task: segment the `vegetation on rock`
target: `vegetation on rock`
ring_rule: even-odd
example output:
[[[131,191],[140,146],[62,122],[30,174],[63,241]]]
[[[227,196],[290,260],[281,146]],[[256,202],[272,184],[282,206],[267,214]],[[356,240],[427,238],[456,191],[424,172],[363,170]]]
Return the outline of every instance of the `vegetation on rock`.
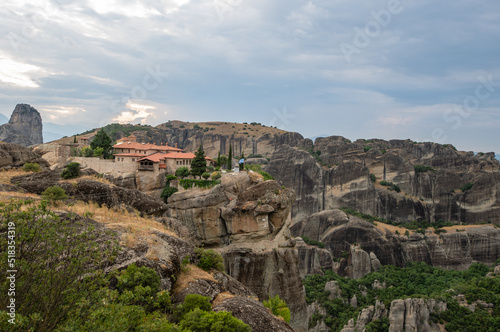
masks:
[[[76,162],[72,162],[70,163],[69,163],[63,171],[62,170],[61,177],[64,179],[71,179],[76,178],[80,176],[80,164]]]

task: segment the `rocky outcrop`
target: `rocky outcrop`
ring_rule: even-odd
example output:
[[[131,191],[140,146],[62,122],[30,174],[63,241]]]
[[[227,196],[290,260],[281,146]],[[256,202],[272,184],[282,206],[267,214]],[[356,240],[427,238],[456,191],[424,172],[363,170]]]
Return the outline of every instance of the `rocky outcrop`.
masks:
[[[43,167],[49,166],[47,162],[43,159],[38,154],[23,146],[17,144],[5,143],[0,142],[0,168],[7,168],[18,167],[23,165],[28,162],[39,163]]]
[[[38,173],[19,176],[11,178],[11,183],[31,193],[40,195],[44,191],[51,186],[57,185],[64,189],[66,193],[69,197],[87,202],[94,202],[100,205],[105,205],[109,207],[135,209],[145,214],[160,216],[166,215],[169,207],[161,201],[136,190],[132,190],[114,186],[96,180],[86,179],[75,179],[70,181],[63,181],[60,176],[60,171],[46,171]],[[96,173],[90,170],[84,170],[81,175],[96,175]]]
[[[299,259],[299,272],[302,278],[308,275],[315,274],[323,274],[322,269],[329,270],[338,270],[338,263],[334,262],[331,255],[330,251],[326,249],[322,249],[315,246],[311,246],[306,244],[300,237],[295,238],[296,243],[296,247],[298,251]]]
[[[283,227],[289,216],[290,210],[294,200],[294,194],[292,190],[282,188],[274,181],[259,182],[259,178],[253,178],[245,172],[226,174],[222,179],[222,183],[209,190],[195,189],[177,192],[169,198],[168,203],[171,209],[171,216],[183,222],[196,237],[197,244],[217,245],[274,238]]]
[[[389,319],[389,332],[421,332],[438,332],[443,330],[439,325],[430,322],[430,313],[435,312],[447,311],[446,303],[433,300],[427,300],[419,298],[410,298],[403,300],[393,300],[388,311],[383,304],[377,300],[376,304],[363,309],[359,314],[356,320],[352,319],[347,324],[341,331],[344,332],[360,332],[365,331],[365,327],[370,323],[378,320],[385,319]]]
[[[407,140],[372,140],[368,141],[360,140],[353,143],[341,137],[317,138],[312,153],[287,145],[280,146],[273,154],[269,163],[265,168],[279,183],[295,190],[297,199],[292,210],[293,217],[299,221],[314,213],[334,208],[349,207],[361,212],[383,218],[401,222],[423,219],[433,222],[440,220],[473,224],[489,221],[500,224],[500,199],[496,194],[500,189],[500,164],[491,153],[475,155],[471,152],[456,152],[453,147],[432,143],[418,143]],[[382,180],[392,183],[401,191],[392,190],[396,187],[379,185]],[[468,190],[466,184],[473,184]]]
[[[213,311],[226,311],[231,312],[233,316],[241,320],[252,328],[252,331],[271,332],[283,331],[284,332],[291,332],[295,331],[291,326],[284,321],[277,318],[273,315],[259,302],[251,298],[239,297],[234,297],[223,300],[220,304],[213,307]]]
[[[388,316],[390,325],[389,332],[403,331],[408,332],[437,332],[442,330],[436,324],[429,323],[430,313],[434,311],[446,311],[446,303],[440,302],[433,300],[416,299],[410,298],[410,299],[392,301]]]
[[[404,236],[405,228],[385,228],[381,222],[376,225],[354,216],[347,215],[339,210],[330,210],[314,214],[292,226],[291,231],[293,236],[306,236],[314,240],[323,242],[334,258],[342,259],[338,273],[354,278],[359,278],[368,273],[376,270],[382,265],[406,266],[407,262],[420,261],[440,268],[463,270],[468,268],[474,262],[479,262],[490,265],[494,263],[500,255],[500,230],[492,225],[476,226],[468,226],[449,228],[448,232],[439,234],[429,233],[423,234],[411,232]],[[395,233],[397,229],[399,234]]]
[[[233,277],[252,290],[258,297],[260,301],[266,300],[270,297],[279,295],[281,299],[285,300],[291,312],[291,320],[290,325],[297,331],[307,331],[307,308],[305,300],[305,291],[299,273],[299,262],[297,252],[294,248],[278,248],[269,243],[272,248],[265,248],[262,243],[253,248],[246,246],[231,245],[222,250],[226,272]]]
[[[43,143],[42,128],[42,120],[38,111],[29,105],[25,104],[17,104],[8,123],[0,126],[0,141],[18,144],[25,146],[39,144]]]

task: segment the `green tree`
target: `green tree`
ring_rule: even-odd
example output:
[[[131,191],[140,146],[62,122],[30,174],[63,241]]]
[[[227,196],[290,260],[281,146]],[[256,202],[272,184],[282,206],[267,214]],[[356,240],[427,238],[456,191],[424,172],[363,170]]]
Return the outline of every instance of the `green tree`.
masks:
[[[49,187],[42,193],[42,197],[50,201],[54,202],[54,201],[66,199],[67,197],[66,193],[64,189],[56,185],[54,186]]]
[[[228,157],[227,164],[227,169],[230,170],[232,169],[232,147],[230,144]]]
[[[178,192],[178,189],[174,187],[166,186],[162,191],[161,195],[160,196],[165,203],[167,203],[169,197],[171,197],[174,193]]]
[[[179,167],[175,172],[175,176],[176,176],[182,179],[188,176],[189,176],[190,172],[189,168],[184,166],[183,167]]]
[[[202,175],[202,176],[205,180],[209,180],[207,179],[212,175],[208,172],[204,172]]]
[[[108,159],[112,158],[112,141],[111,139],[106,133],[103,129],[100,129],[93,139],[90,144],[90,146],[94,151],[98,148],[102,148],[103,150],[102,156],[106,159]]]
[[[80,164],[76,162],[72,162],[68,164],[61,174],[61,177],[64,179],[70,179],[78,177],[80,174]]]
[[[211,249],[196,248],[195,252],[198,258],[199,258],[199,262],[197,266],[207,271],[211,269],[216,269],[220,271],[224,270],[223,260],[222,256],[218,253]]]
[[[197,308],[184,315],[184,319],[180,322],[179,326],[183,331],[200,332],[214,331],[221,332],[250,332],[251,328],[240,320],[234,317],[228,312],[220,311],[222,312],[207,312]]]
[[[200,178],[205,171],[206,173],[206,163],[205,154],[201,146],[201,144],[198,150],[195,154],[195,158],[192,160],[191,165],[191,174],[194,176],[200,176]]]
[[[116,254],[116,243],[102,239],[103,232],[98,232],[90,225],[70,216],[61,218],[49,210],[46,201],[36,204],[29,200],[19,200],[0,204],[0,229],[6,230],[11,229],[15,230],[15,262],[8,266],[9,244],[12,239],[7,236],[0,236],[0,295],[0,308],[5,309],[10,298],[4,295],[9,291],[10,281],[7,277],[7,270],[17,270],[15,275],[16,281],[15,297],[16,303],[16,316],[26,317],[22,330],[39,331],[52,331],[74,311],[78,309],[78,303],[92,296],[100,288],[98,267],[106,267]],[[111,234],[107,238],[114,239]]]
[[[270,296],[268,301],[264,300],[263,305],[264,303],[264,306],[270,309],[275,316],[281,316],[288,324],[290,321],[291,316],[290,311],[285,301],[280,299],[279,295],[277,295],[272,298]]]

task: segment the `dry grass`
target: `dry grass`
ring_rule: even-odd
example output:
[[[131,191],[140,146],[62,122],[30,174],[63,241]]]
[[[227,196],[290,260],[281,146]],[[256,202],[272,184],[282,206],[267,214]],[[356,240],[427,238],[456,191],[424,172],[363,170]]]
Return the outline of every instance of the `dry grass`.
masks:
[[[194,282],[200,279],[205,279],[217,283],[213,276],[208,272],[192,264],[188,264],[186,267],[179,275],[173,292],[176,293],[181,291],[189,286],[189,283]]]
[[[490,227],[494,228],[494,226],[490,224],[485,224],[481,225],[458,225],[446,227],[441,228],[445,230],[448,232],[455,232],[458,230],[465,230],[473,228],[484,227]]]
[[[75,184],[79,181],[84,180],[90,180],[99,182],[110,186],[114,186],[114,184],[108,180],[94,175],[84,175],[86,176],[81,176],[77,178],[65,180],[61,180],[60,182]]]
[[[401,226],[396,226],[387,224],[380,222],[375,222],[375,225],[377,229],[385,231],[387,230],[393,233],[397,233],[395,232],[398,231],[400,235],[404,235],[407,230],[410,234],[415,233],[415,231],[407,229]]]
[[[88,216],[112,229],[124,230],[128,233],[139,235],[145,235],[150,234],[155,230],[177,237],[177,235],[168,229],[162,224],[152,218],[146,217],[147,218],[140,217],[138,212],[134,215],[124,211],[120,211],[104,206],[100,207],[94,203],[89,204],[79,201],[78,201],[72,206],[64,206],[64,210],[76,213],[83,216]]]
[[[11,169],[9,170],[4,170],[0,171],[0,183],[3,184],[11,184],[10,180],[12,177],[29,174],[32,174],[32,172],[27,172],[20,169]]]
[[[0,202],[7,202],[11,200],[12,199],[32,199],[36,200],[41,198],[38,195],[26,193],[12,192],[0,192]]]
[[[214,307],[223,302],[224,300],[229,299],[235,297],[235,295],[229,292],[225,291],[218,294],[216,298],[214,299],[212,303],[212,307]]]

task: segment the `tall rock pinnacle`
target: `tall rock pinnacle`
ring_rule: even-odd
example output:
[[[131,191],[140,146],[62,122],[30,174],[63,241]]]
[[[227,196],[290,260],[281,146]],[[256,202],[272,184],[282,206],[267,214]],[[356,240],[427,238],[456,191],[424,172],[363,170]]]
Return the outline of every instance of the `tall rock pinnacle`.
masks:
[[[26,146],[43,143],[42,128],[42,119],[40,113],[34,108],[26,104],[17,104],[8,123],[0,126],[0,140],[5,142],[18,144]]]

